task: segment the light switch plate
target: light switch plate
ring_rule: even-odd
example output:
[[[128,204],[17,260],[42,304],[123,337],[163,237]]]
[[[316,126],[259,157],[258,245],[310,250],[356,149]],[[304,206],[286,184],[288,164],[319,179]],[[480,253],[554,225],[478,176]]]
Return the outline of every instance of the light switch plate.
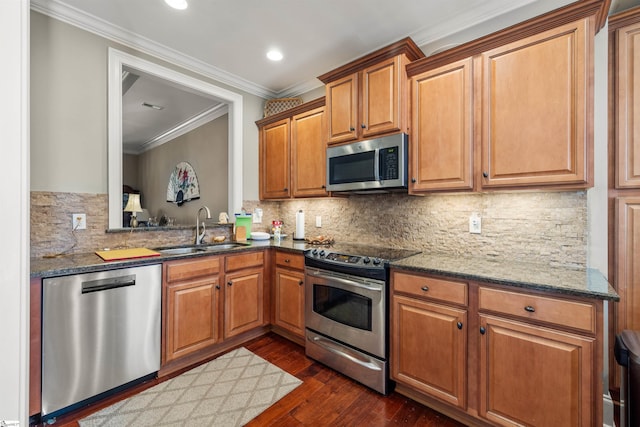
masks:
[[[474,234],[480,234],[481,232],[481,218],[477,213],[473,213],[469,218],[469,233]]]

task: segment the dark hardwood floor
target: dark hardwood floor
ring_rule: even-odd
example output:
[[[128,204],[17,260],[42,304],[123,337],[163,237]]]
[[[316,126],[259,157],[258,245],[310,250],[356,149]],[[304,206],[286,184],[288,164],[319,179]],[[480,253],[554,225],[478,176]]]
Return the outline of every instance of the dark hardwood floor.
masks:
[[[383,396],[324,366],[306,357],[304,353],[304,348],[275,334],[269,334],[243,345],[250,351],[302,380],[303,384],[298,387],[249,423],[248,426],[394,426],[430,426],[455,427],[464,425],[394,392],[387,396]],[[59,417],[54,425],[61,427],[79,427],[78,420],[88,415],[156,384],[158,379],[143,384],[115,397],[108,398],[99,403]]]

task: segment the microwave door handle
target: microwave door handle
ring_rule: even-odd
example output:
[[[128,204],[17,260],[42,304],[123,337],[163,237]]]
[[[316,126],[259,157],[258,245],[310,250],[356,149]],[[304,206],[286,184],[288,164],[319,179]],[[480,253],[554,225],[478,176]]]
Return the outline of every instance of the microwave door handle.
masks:
[[[376,181],[380,181],[380,170],[379,165],[380,157],[380,150],[375,148],[374,153],[374,178]]]

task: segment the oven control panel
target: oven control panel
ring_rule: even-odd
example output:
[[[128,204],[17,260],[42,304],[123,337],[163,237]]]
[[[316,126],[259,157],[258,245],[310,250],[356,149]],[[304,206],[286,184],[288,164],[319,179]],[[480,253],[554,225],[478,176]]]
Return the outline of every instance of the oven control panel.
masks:
[[[380,258],[365,256],[350,255],[327,251],[323,249],[313,249],[306,254],[315,259],[319,259],[342,264],[357,265],[362,267],[373,266],[375,267],[382,266],[383,262]]]

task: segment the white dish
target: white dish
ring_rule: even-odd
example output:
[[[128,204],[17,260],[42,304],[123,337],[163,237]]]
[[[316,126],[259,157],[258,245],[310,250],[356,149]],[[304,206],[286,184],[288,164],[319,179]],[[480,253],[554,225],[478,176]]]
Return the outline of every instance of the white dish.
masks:
[[[254,240],[267,240],[270,238],[270,234],[265,232],[252,232],[251,235],[251,239]]]

